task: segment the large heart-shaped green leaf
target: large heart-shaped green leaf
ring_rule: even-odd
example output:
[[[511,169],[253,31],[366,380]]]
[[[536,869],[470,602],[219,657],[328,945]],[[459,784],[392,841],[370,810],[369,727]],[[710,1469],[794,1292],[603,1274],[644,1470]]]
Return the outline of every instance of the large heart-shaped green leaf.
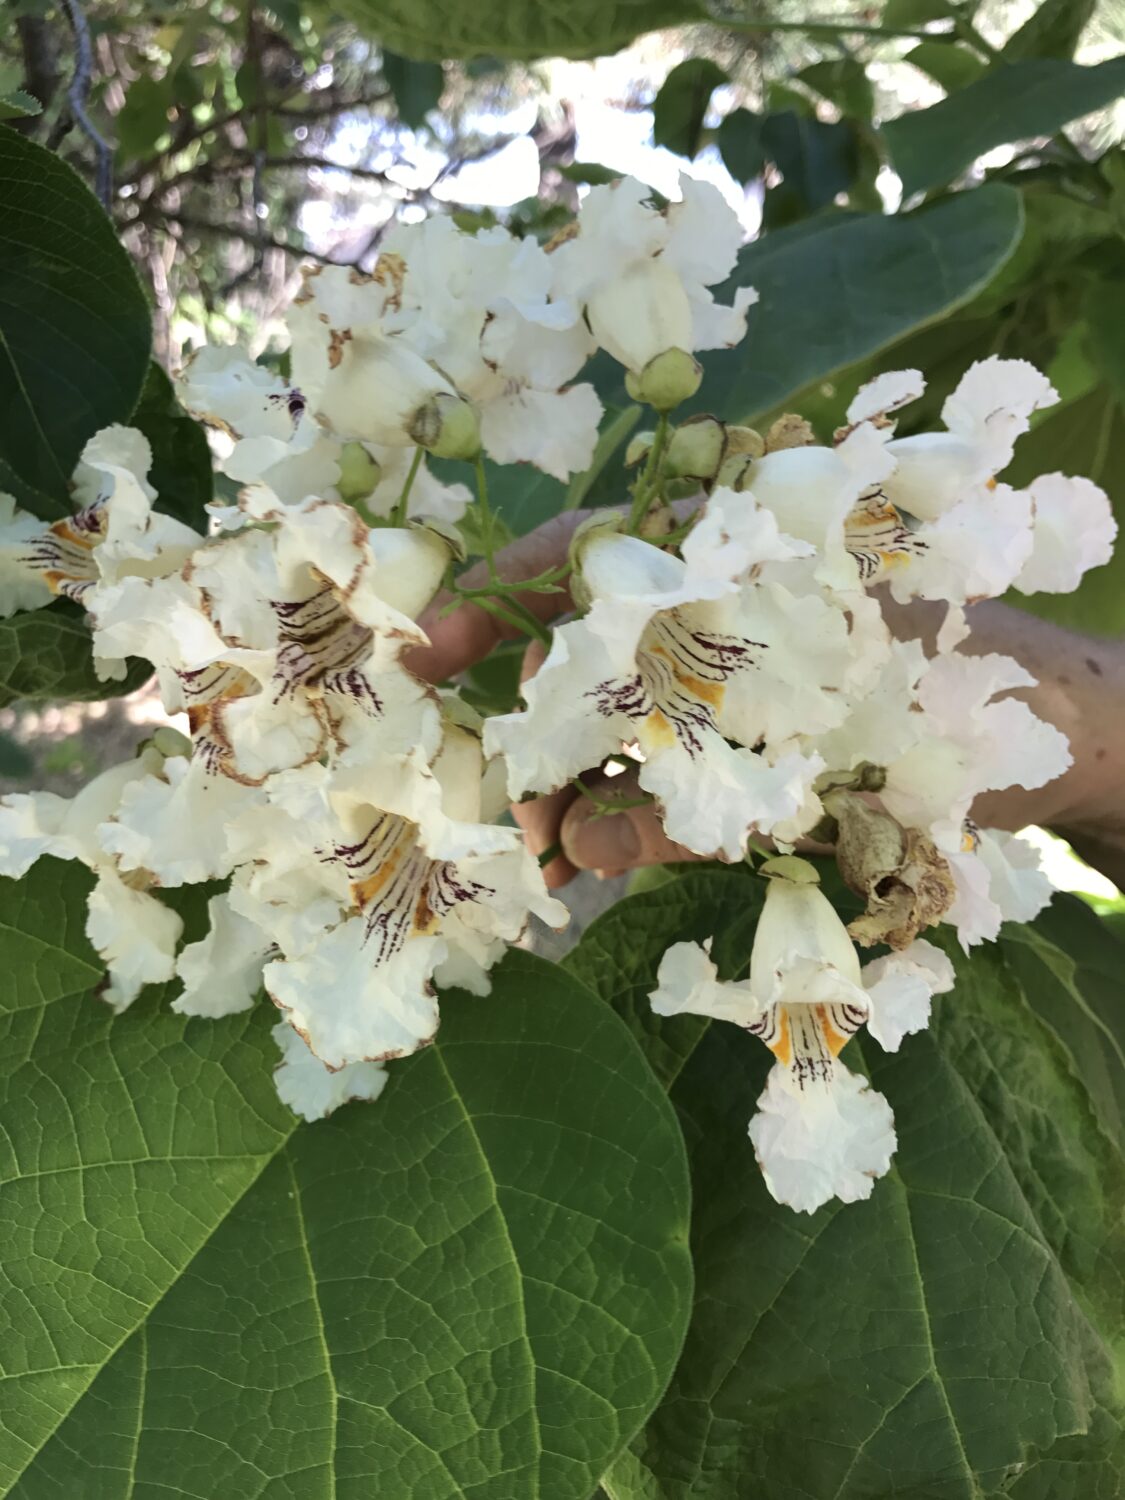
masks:
[[[1084,66],[1059,58],[1036,58],[999,65],[968,87],[926,109],[907,112],[884,127],[887,144],[907,195],[947,183],[983,154],[1000,145],[1039,136],[1049,136],[1070,121],[1111,103],[1125,88],[1125,56],[1093,66]]]
[[[214,1499],[394,1496],[396,1500],[584,1500],[662,1393],[680,1346],[690,1298],[686,1168],[675,1118],[634,1041],[611,1010],[554,965],[517,953],[498,970],[490,999],[448,993],[438,1043],[396,1070],[379,1104],[347,1107],[327,1122],[299,1127],[272,1093],[268,1007],[219,1022],[177,1018],[153,994],[117,1020],[88,992],[100,971],[82,935],[86,873],[45,860],[22,883],[1,882],[5,1037],[0,1056],[5,1252],[0,1294],[5,1392],[0,1433],[0,1493],[23,1500],[69,1495],[109,1500],[176,1494]]]
[[[708,17],[704,6],[696,0],[568,0],[562,4],[549,0],[483,0],[469,5],[454,0],[345,0],[339,7],[361,30],[406,57],[435,60],[488,56],[529,60],[554,56],[586,58],[615,52],[643,33]]]
[[[68,513],[67,484],[84,443],[101,427],[130,419],[148,370],[152,327],[148,307],[134,267],[99,204],[72,169],[51,152],[9,129],[0,130],[0,193],[5,207],[0,219],[0,457],[26,482],[52,498],[52,515]]]
[[[770,1060],[762,1045],[736,1028],[691,1017],[655,1019],[647,1002],[661,952],[671,941],[714,937],[721,973],[745,972],[762,884],[741,872],[709,867],[626,901],[593,924],[566,966],[609,999],[633,1027],[680,1112],[692,1165],[696,1306],[681,1362],[664,1402],[603,1483],[613,1500],[852,1500],[976,1500],[1001,1493],[1066,1500],[1116,1496],[1124,1471],[1112,1350],[1123,1334],[1120,1218],[1125,1201],[1120,1147],[1107,1133],[1106,1080],[1088,1087],[1083,1070],[1099,1026],[1125,1036],[1119,990],[1101,995],[1092,1021],[1080,971],[1061,966],[1065,982],[1022,944],[1018,968],[996,947],[957,961],[958,987],[937,1002],[933,1026],[890,1057],[868,1042],[848,1049],[851,1066],[863,1064],[895,1110],[899,1144],[893,1169],[864,1204],[827,1206],[809,1219],[775,1205],[762,1184],[745,1128]],[[1120,1070],[1120,1056],[1106,1047],[1101,1070]],[[1047,995],[1028,1000],[1041,968]],[[1125,956],[1114,944],[1119,977]],[[1040,952],[1056,951],[1043,933]]]

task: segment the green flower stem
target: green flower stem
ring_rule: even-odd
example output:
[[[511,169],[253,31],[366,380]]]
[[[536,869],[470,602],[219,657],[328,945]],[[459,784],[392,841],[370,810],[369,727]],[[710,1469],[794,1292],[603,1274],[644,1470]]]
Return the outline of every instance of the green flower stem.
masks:
[[[671,432],[670,420],[666,413],[662,413],[659,418],[653,442],[645,468],[637,485],[628,522],[627,529],[630,534],[636,535],[647,514],[659,486],[661,465]]]
[[[403,487],[392,514],[392,524],[400,527],[406,525],[410,494],[423,457],[423,451],[422,447],[416,447],[414,456]]]
[[[596,810],[592,815],[591,820],[616,814],[628,810],[652,805],[655,799],[651,794],[643,794],[638,797],[625,797],[619,798],[603,797],[586,786],[578,777],[572,779],[572,785],[582,796],[594,804]]]
[[[474,464],[481,526],[480,526],[485,558],[490,580],[499,581],[495,568],[493,539],[494,519],[489,497],[487,481],[482,454],[478,454]]]

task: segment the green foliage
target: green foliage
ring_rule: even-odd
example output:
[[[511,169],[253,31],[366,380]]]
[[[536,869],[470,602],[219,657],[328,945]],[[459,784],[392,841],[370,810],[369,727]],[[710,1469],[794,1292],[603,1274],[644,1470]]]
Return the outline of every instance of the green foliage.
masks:
[[[695,870],[621,904],[594,923],[566,965],[613,1004],[635,1032],[680,1113],[692,1165],[696,1305],[682,1359],[667,1395],[639,1438],[603,1481],[612,1500],[738,1500],[749,1494],[858,1500],[893,1493],[905,1500],[972,1500],[1009,1494],[1065,1500],[1116,1495],[1125,1476],[1112,1351],[1122,1332],[1120,1216],[1125,1197],[1120,1156],[1103,1132],[1106,1074],[1122,1087],[1119,979],[1125,951],[1099,932],[1099,992],[1087,996],[1087,937],[1078,927],[1079,962],[1058,951],[1044,933],[1012,963],[1009,947],[957,958],[958,988],[936,1002],[933,1025],[889,1057],[868,1041],[849,1047],[848,1062],[863,1065],[895,1110],[899,1145],[894,1166],[866,1205],[829,1206],[806,1220],[772,1203],[761,1181],[745,1129],[771,1059],[762,1046],[736,1028],[695,1017],[655,1018],[647,1001],[661,953],[672,940],[715,938],[714,954],[723,975],[745,974],[762,887],[743,870]],[[1087,1053],[1101,1043],[1095,1077],[1086,1078]]]
[[[211,1500],[238,1500],[251,1489],[294,1497],[379,1489],[397,1497],[584,1500],[658,1398],[678,1353],[690,1298],[685,1160],[674,1117],[625,1026],[577,982],[546,962],[514,953],[497,972],[490,1000],[449,992],[437,1043],[396,1068],[379,1107],[351,1107],[312,1127],[298,1125],[272,1093],[268,1006],[219,1022],[175,1017],[158,990],[117,1020],[89,992],[101,975],[82,932],[87,872],[45,860],[22,883],[2,882],[5,1040],[0,1095],[8,1233],[3,1282],[5,1420],[0,1442],[0,1485],[11,1500],[44,1500],[59,1493],[125,1497],[178,1484]],[[199,893],[184,909],[189,938],[200,935]]]
[[[1055,132],[1070,121],[1114,101],[1125,87],[1125,56],[1087,68],[1065,60],[1049,58],[1013,62],[994,69],[952,97],[926,109],[906,113],[884,127],[885,139],[907,195],[949,182],[982,155],[997,146]]]
[[[765,165],[766,155],[762,137],[764,117],[748,109],[740,108],[731,112],[722,120],[717,135],[717,143],[725,164],[732,175],[739,182],[746,183],[761,174]]]
[[[147,663],[132,659],[123,678],[99,681],[93,666],[92,639],[83,610],[61,598],[45,609],[17,613],[0,622],[0,708],[18,699],[58,699],[66,701],[95,701],[131,692],[152,674]]]
[[[24,119],[33,117],[41,113],[42,107],[38,100],[24,90],[17,89],[0,93],[0,120]]]
[[[825,99],[837,106],[841,113],[862,120],[870,120],[874,112],[874,98],[872,86],[863,64],[853,56],[821,60],[801,70],[796,76],[804,84]]]
[[[96,200],[71,169],[50,152],[10,130],[0,130],[0,186],[6,207],[0,223],[0,458],[52,502],[54,515],[69,512],[67,483],[83,445],[99,428],[130,417],[148,370],[151,331],[149,312],[135,269]]]
[[[987,65],[975,54],[965,47],[933,42],[921,42],[906,55],[906,61],[911,63],[934,80],[949,94],[965,88],[984,75]]]
[[[388,85],[394,95],[399,117],[406,124],[415,130],[424,124],[426,114],[438,105],[444,89],[444,69],[440,63],[414,61],[385,50],[382,60],[382,69]]]
[[[951,13],[951,0],[886,0],[883,12],[883,24],[889,27],[910,28],[923,25],[930,22],[948,20]],[[976,0],[967,0],[967,3],[958,3],[955,8],[967,19],[976,8]]]
[[[169,127],[169,110],[173,100],[172,79],[167,76],[159,79],[148,73],[143,73],[128,87],[124,103],[115,120],[120,161],[124,162],[149,156]]]
[[[1079,38],[1095,13],[1097,0],[1044,0],[1037,9],[1009,39],[1001,50],[1001,57],[1006,61],[1033,58],[1073,58]]]
[[[856,135],[847,123],[825,122],[792,110],[783,110],[768,115],[762,125],[762,143],[766,156],[772,161],[783,179],[782,187],[771,190],[766,203],[767,227],[788,223],[794,218],[813,213],[831,204],[838,195],[847,191],[855,176],[858,164]]]
[[[159,365],[151,363],[138,405],[130,418],[130,424],[142,431],[152,447],[153,463],[149,478],[157,493],[156,507],[200,530],[206,531],[207,516],[205,508],[213,494],[213,468],[210,450],[204,429],[178,404],[171,380]]]
[[[346,0],[339,8],[361,28],[404,56],[431,60],[481,57],[530,60],[554,56],[583,58],[612,53],[629,44],[638,34],[708,17],[701,0],[569,0],[565,5],[549,0],[488,0],[470,5],[451,0]]]
[[[892,217],[877,215],[831,216],[767,235],[742,251],[736,275],[718,295],[726,301],[734,285],[749,284],[760,292],[747,339],[739,349],[708,356],[703,387],[691,405],[731,420],[746,420],[773,409],[813,381],[823,381],[858,358],[872,356],[910,331],[952,312],[985,284],[1013,251],[1021,228],[1020,196],[1008,187],[994,185],[947,199],[919,213]]]
[[[708,58],[689,58],[673,67],[653,102],[653,137],[655,144],[692,159],[701,148],[704,123],[713,90],[730,80],[726,71]]]

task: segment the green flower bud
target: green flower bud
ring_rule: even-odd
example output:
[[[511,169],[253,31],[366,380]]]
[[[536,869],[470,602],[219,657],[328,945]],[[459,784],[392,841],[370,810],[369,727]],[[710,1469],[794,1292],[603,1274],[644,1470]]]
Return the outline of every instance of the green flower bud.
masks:
[[[760,873],[768,877],[783,879],[797,885],[816,885],[820,883],[819,873],[811,863],[794,855],[780,855],[765,861],[760,868]]]
[[[472,460],[479,454],[481,445],[478,419],[474,408],[464,399],[449,393],[439,392],[417,410],[408,428],[409,435],[414,442],[437,457]]]
[[[138,753],[150,746],[160,753],[165,759],[176,757],[190,757],[192,752],[192,741],[180,732],[170,726],[161,726],[156,729],[151,737],[138,748]]]
[[[668,412],[697,392],[702,380],[702,367],[688,351],[678,348],[670,348],[652,359],[644,366],[639,375],[627,369],[625,377],[626,389],[633,400],[650,405],[660,412]]]
[[[370,496],[382,477],[382,467],[369,453],[361,442],[348,442],[342,449],[339,462],[340,474],[336,487],[342,501],[352,505]]]
[[[725,425],[713,416],[701,415],[692,418],[677,428],[670,439],[667,455],[668,470],[673,476],[696,479],[701,482],[713,480],[720,467],[726,446]]]

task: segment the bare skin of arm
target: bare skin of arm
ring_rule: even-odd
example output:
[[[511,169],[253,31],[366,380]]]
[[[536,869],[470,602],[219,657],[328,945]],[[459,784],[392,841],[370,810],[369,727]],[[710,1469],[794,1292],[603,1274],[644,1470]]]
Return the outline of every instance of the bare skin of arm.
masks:
[[[1013,830],[1034,822],[1062,834],[1089,863],[1125,887],[1125,646],[1055,626],[997,601],[986,601],[967,610],[972,633],[962,648],[972,654],[999,653],[1016,657],[1038,681],[1038,686],[1015,693],[1068,736],[1073,757],[1071,769],[1045,787],[1032,791],[1019,788],[982,797],[972,811],[981,825]],[[559,843],[563,852],[544,870],[549,886],[565,885],[581,868],[610,874],[645,865],[700,858],[665,837],[653,808],[645,806],[605,816],[591,800],[568,788],[513,809],[536,855]],[[432,646],[411,654],[409,666],[431,682],[443,681],[487,656],[500,641],[517,638],[518,632],[470,602],[441,618],[446,599],[439,597],[421,619]],[[507,582],[532,577],[565,560],[569,539],[588,511],[561,515],[497,555],[497,570]],[[920,638],[931,652],[945,606],[918,604],[904,607],[882,600],[888,623],[899,638]],[[532,593],[521,600],[543,623],[571,608],[569,595]],[[585,782],[608,796],[636,795],[626,775],[610,780],[594,772]],[[534,641],[528,649],[523,676],[531,675],[543,661],[543,649]],[[484,586],[485,571],[473,569],[464,580],[465,586]]]

